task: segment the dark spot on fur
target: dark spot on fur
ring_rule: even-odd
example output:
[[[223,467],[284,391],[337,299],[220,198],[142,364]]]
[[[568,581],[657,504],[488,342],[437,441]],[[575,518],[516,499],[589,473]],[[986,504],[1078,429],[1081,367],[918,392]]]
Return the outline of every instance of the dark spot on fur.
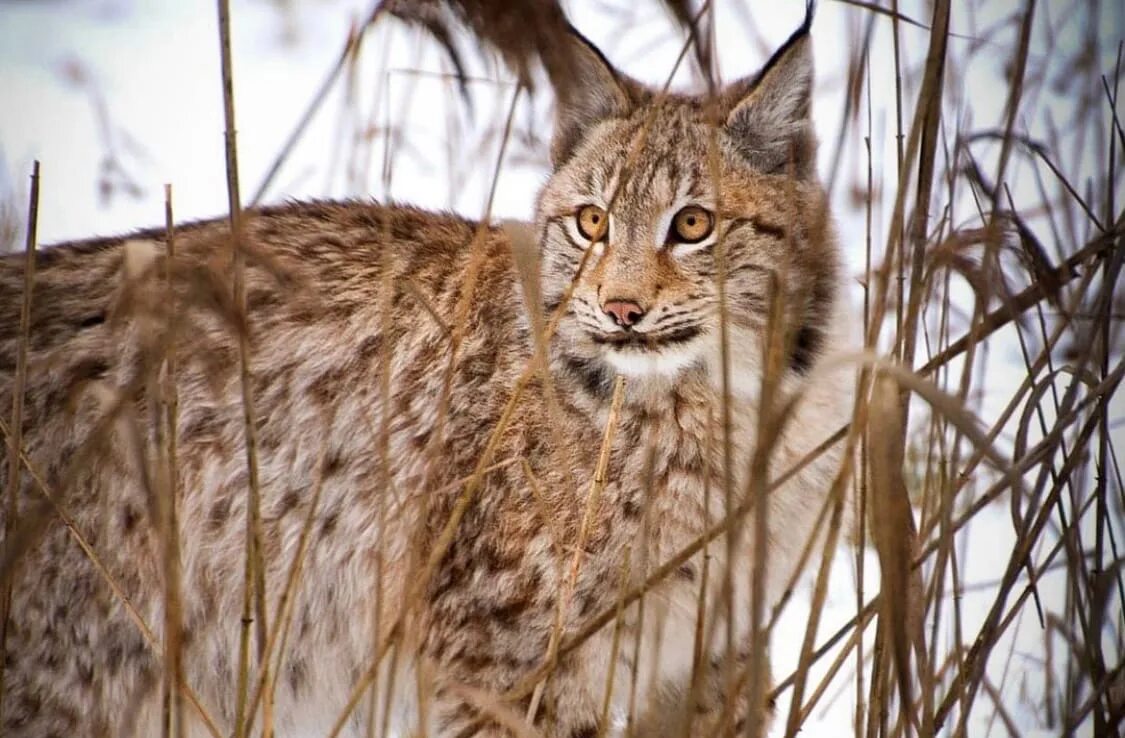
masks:
[[[304,689],[307,679],[307,669],[304,660],[295,658],[291,658],[286,667],[286,678],[291,691],[296,696]]]
[[[18,706],[18,712],[28,715],[39,715],[42,708],[41,698],[36,694],[29,692],[25,692],[20,695]]]
[[[291,512],[299,506],[301,501],[299,494],[294,490],[288,490],[281,499],[278,506],[277,512],[278,518]]]
[[[357,349],[357,353],[360,359],[367,361],[373,361],[377,359],[382,345],[381,338],[377,335],[372,335],[364,338],[360,343]]]
[[[571,738],[596,738],[599,734],[599,729],[597,725],[593,724],[587,724],[574,729],[570,733]]]
[[[506,571],[512,568],[516,565],[516,561],[514,557],[497,547],[492,545],[482,545],[478,547],[477,554],[478,562],[483,565],[483,569],[489,573],[496,573]]]
[[[207,409],[203,409],[196,414],[189,422],[185,428],[183,435],[183,441],[198,439],[201,436],[213,436],[217,435],[219,428],[219,424],[217,416],[212,410]]]
[[[640,506],[634,498],[629,498],[623,501],[622,511],[625,517],[631,519],[635,519],[639,517],[641,510]]]
[[[99,313],[82,319],[79,323],[79,328],[88,328],[103,324],[105,321],[105,313]]]
[[[338,474],[345,464],[339,449],[333,449],[327,456],[324,463],[324,476],[326,477]]]
[[[749,222],[757,232],[782,240],[787,239],[787,232],[784,226],[767,222],[756,216],[750,218]]]
[[[310,324],[316,321],[321,311],[320,307],[311,303],[310,301],[302,301],[295,304],[291,309],[289,315],[290,320],[298,325],[305,324]]]
[[[414,447],[419,450],[424,450],[427,446],[431,437],[431,432],[428,430],[423,430],[414,435],[411,440]]]
[[[131,506],[125,506],[121,515],[121,528],[123,533],[126,534],[133,532],[140,517],[140,512]]]
[[[589,615],[593,612],[595,604],[595,598],[592,592],[586,591],[582,591],[578,596],[579,611],[580,615],[584,617]]]
[[[312,624],[311,614],[306,608],[302,614],[299,627],[299,634],[302,638],[307,637],[311,630]]]
[[[810,325],[806,324],[798,330],[794,339],[793,346],[790,357],[790,367],[799,374],[806,374],[814,363],[823,342],[823,334],[821,330]]]
[[[696,579],[696,570],[694,566],[690,564],[683,564],[677,569],[676,574],[679,578],[689,582],[694,582]]]
[[[92,665],[84,659],[79,659],[76,665],[76,669],[81,683],[85,686],[89,686],[93,684],[94,676],[94,670]]]
[[[219,531],[227,524],[230,513],[231,501],[229,497],[222,497],[213,504],[209,512],[208,521],[209,528],[213,531]]]
[[[414,240],[417,233],[417,223],[401,218],[395,218],[390,225],[391,234],[394,241],[410,241]]]
[[[247,295],[247,308],[248,312],[264,312],[279,305],[281,300],[276,291],[272,290],[259,289],[250,291]]]
[[[105,664],[107,671],[111,674],[116,674],[120,669],[123,663],[125,654],[124,644],[117,642],[113,642],[108,648],[106,652]]]
[[[338,516],[338,511],[334,511],[324,516],[321,525],[321,533],[324,535],[329,535],[333,533],[337,527],[339,515]]]
[[[338,370],[331,370],[313,380],[308,387],[309,392],[321,405],[331,405],[336,395],[339,388],[339,379]]]
[[[493,607],[489,614],[490,619],[496,624],[507,629],[513,629],[519,626],[521,618],[532,605],[532,598],[529,593],[521,593],[511,600]]]
[[[806,374],[822,351],[825,338],[824,331],[816,326],[824,325],[829,318],[835,297],[834,269],[830,264],[829,267],[820,269],[815,277],[810,300],[803,322],[793,339],[793,345],[790,357],[790,367],[799,374]]]
[[[601,399],[608,397],[610,389],[611,378],[608,372],[594,360],[577,357],[569,355],[564,355],[562,360],[567,370],[578,382],[581,387],[591,396]]]
[[[486,652],[474,651],[460,654],[458,661],[460,665],[472,672],[480,672],[495,666],[495,661],[490,654]]]
[[[496,356],[493,352],[481,353],[466,357],[460,362],[459,371],[466,381],[476,381],[481,382],[489,380],[495,371]]]
[[[71,370],[71,382],[78,383],[85,381],[101,379],[109,372],[109,364],[103,359],[96,357],[84,358],[74,364]]]

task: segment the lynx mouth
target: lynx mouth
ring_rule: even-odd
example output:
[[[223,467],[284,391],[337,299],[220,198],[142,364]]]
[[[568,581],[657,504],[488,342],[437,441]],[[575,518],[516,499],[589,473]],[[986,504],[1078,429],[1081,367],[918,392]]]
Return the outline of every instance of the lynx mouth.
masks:
[[[659,350],[666,347],[682,345],[691,341],[703,333],[702,329],[697,326],[689,326],[655,334],[647,334],[630,331],[608,334],[590,332],[591,339],[596,343],[617,349],[634,348],[645,350]]]

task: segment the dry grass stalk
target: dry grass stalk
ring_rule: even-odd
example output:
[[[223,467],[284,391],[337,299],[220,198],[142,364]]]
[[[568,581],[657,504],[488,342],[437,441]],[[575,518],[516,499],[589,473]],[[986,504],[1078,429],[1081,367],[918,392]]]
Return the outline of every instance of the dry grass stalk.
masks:
[[[872,499],[869,509],[871,515],[870,528],[879,559],[881,574],[881,621],[888,626],[901,704],[913,708],[914,689],[911,665],[911,651],[921,645],[922,612],[921,589],[909,565],[915,554],[915,526],[909,506],[908,494],[903,476],[902,409],[898,401],[898,384],[885,375],[881,375],[875,380],[868,428]],[[932,728],[922,730],[922,735],[932,735]]]
[[[159,529],[162,546],[164,581],[164,681],[165,701],[168,717],[164,724],[165,735],[177,738],[185,737],[182,693],[180,687],[184,682],[183,655],[183,626],[179,532],[177,501],[179,493],[177,448],[178,442],[178,397],[176,347],[177,302],[173,287],[176,283],[176,248],[171,185],[165,185],[165,240],[164,279],[169,318],[164,335],[162,371],[157,373],[158,388],[151,396],[159,398],[156,409],[158,483],[156,491]]]
[[[593,479],[586,498],[585,507],[567,577],[558,594],[555,622],[548,642],[547,653],[544,660],[548,675],[535,687],[526,715],[529,722],[537,713],[540,700],[548,678],[558,663],[558,649],[562,635],[566,613],[569,609],[578,578],[592,523],[603,491],[607,481],[607,473],[612,447],[625,390],[625,378],[620,375],[615,379],[611,402]]]
[[[246,329],[238,332],[240,375],[248,475],[247,522],[245,553],[245,587],[240,639],[235,738],[245,738],[251,718],[246,712],[250,671],[249,637],[251,625],[255,626],[258,660],[268,668],[265,574],[263,564],[257,441],[249,337]],[[218,25],[225,127],[224,136],[225,144],[233,305],[236,315],[245,321],[246,303],[244,271],[242,208],[239,182],[235,120],[229,0],[218,0]],[[269,705],[267,701],[265,721],[270,724]]]
[[[371,687],[377,677],[381,663],[388,650],[402,635],[404,618],[421,596],[440,562],[452,544],[461,520],[471,503],[515,410],[522,393],[538,367],[532,360],[518,379],[472,475],[454,505],[445,525],[435,540],[433,546],[406,597],[404,606],[380,642],[370,667],[358,681],[330,733],[330,738],[339,734],[364,692]],[[434,436],[440,440],[442,429],[441,419],[447,416],[453,368],[458,346],[462,340],[477,273],[480,267],[481,237],[486,227],[495,191],[494,185],[485,206],[485,216],[470,247],[473,255],[455,312],[450,359],[446,368],[442,396],[439,400],[438,425]],[[502,163],[519,92],[519,87],[513,95],[504,136],[496,165],[497,171]],[[548,325],[548,333],[554,330]]]
[[[268,705],[272,700],[271,694],[276,691],[278,676],[281,672],[286,652],[285,645],[290,633],[293,614],[293,606],[299,585],[304,560],[307,552],[311,530],[317,514],[324,478],[325,458],[327,454],[327,440],[321,444],[317,459],[318,476],[314,481],[312,494],[281,595],[278,601],[267,640],[265,652],[269,657],[276,653],[276,661],[271,672],[269,658],[259,665],[258,674],[247,712],[248,717],[247,732],[252,729],[259,701]],[[263,735],[270,730],[269,726],[263,726]],[[269,712],[262,715],[264,720],[269,720]]]
[[[320,110],[341,73],[349,63],[358,57],[364,36],[369,29],[375,25],[385,9],[385,2],[374,2],[373,8],[359,27],[350,29],[344,44],[336,61],[323,80],[299,120],[272,162],[250,201],[251,206],[259,205],[275,180],[282,167],[291,155],[297,143],[307,130],[315,115]]]
[[[0,587],[0,654],[4,651],[8,638],[9,614],[12,597],[12,577],[6,568],[15,565],[13,554],[14,535],[19,526],[18,494],[22,480],[20,457],[23,441],[23,406],[27,373],[27,358],[30,339],[31,310],[34,286],[37,242],[40,164],[37,159],[32,166],[26,236],[23,297],[20,316],[20,338],[13,389],[10,426],[11,432],[7,435],[7,473],[5,539],[3,558],[6,566]],[[3,659],[0,659],[0,704],[3,703],[4,668]],[[44,521],[34,521],[29,531],[32,539],[39,537],[33,532],[42,528]],[[31,545],[29,540],[23,545]]]

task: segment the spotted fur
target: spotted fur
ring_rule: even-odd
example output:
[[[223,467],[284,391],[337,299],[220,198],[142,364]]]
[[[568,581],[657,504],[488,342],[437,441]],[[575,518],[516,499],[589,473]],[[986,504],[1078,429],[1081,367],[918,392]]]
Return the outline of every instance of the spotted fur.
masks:
[[[782,293],[789,343],[779,393],[805,395],[771,459],[771,475],[778,475],[823,441],[847,417],[848,378],[815,371],[842,333],[837,252],[824,193],[816,179],[810,111],[811,53],[806,28],[757,76],[732,84],[712,99],[658,95],[621,75],[579,37],[577,84],[567,86],[552,152],[556,168],[540,195],[535,223],[540,267],[538,290],[523,290],[508,232],[443,214],[358,201],[293,203],[245,214],[246,315],[231,305],[228,225],[216,220],[179,227],[170,270],[163,230],[55,246],[38,254],[22,425],[31,470],[21,474],[18,521],[4,551],[12,597],[5,644],[0,734],[25,737],[158,735],[162,713],[160,644],[147,643],[107,575],[160,639],[164,604],[161,541],[154,518],[158,413],[173,383],[178,397],[176,504],[179,522],[186,682],[225,735],[234,725],[248,484],[238,338],[250,349],[267,609],[272,624],[307,517],[312,521],[272,714],[278,735],[325,735],[395,620],[405,624],[377,682],[391,697],[363,701],[344,727],[358,737],[389,703],[391,725],[432,735],[505,735],[463,688],[503,695],[543,664],[572,562],[581,563],[561,620],[565,640],[723,516],[728,467],[734,503],[743,499],[756,434],[766,323],[775,285]],[[767,645],[748,638],[751,544],[748,533],[729,552],[721,539],[680,566],[623,614],[611,705],[623,717],[636,674],[637,735],[703,734],[724,715],[737,723],[756,708],[730,701],[723,583],[734,582],[734,667]],[[563,656],[544,688],[533,721],[545,736],[597,736],[615,629],[609,625]],[[772,605],[789,579],[839,464],[839,450],[830,450],[770,495],[767,588]],[[0,407],[11,407],[19,333],[22,260],[0,260]],[[500,421],[535,353],[525,302],[562,316],[548,348],[549,372],[530,376],[504,428]],[[670,215],[689,202],[716,213],[715,239],[690,247],[666,242]],[[494,434],[491,463],[430,580],[419,575]],[[607,464],[579,559],[575,557],[617,376],[627,380]],[[723,441],[719,290],[721,254],[725,252],[731,437],[729,468]],[[572,227],[577,208],[593,202],[611,212],[608,240],[591,246]],[[700,587],[707,605],[697,689],[690,689]],[[604,311],[610,300],[630,300],[644,312],[628,331]],[[168,340],[174,345],[175,377],[163,360]],[[78,545],[76,533],[91,545],[105,572]],[[190,735],[206,734],[189,706]],[[530,706],[525,692],[512,708],[521,717]],[[421,586],[414,609],[402,609]]]

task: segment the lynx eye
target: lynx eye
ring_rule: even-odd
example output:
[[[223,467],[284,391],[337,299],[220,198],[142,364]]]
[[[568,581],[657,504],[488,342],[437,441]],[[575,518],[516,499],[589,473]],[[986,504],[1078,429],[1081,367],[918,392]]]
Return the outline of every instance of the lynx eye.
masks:
[[[576,214],[576,222],[578,230],[582,236],[592,242],[597,242],[603,239],[606,233],[608,224],[608,215],[605,210],[595,205],[585,205],[580,208]]]
[[[699,243],[711,235],[714,225],[714,218],[711,212],[699,206],[691,205],[683,208],[677,212],[673,218],[668,238],[669,242],[689,244]]]

